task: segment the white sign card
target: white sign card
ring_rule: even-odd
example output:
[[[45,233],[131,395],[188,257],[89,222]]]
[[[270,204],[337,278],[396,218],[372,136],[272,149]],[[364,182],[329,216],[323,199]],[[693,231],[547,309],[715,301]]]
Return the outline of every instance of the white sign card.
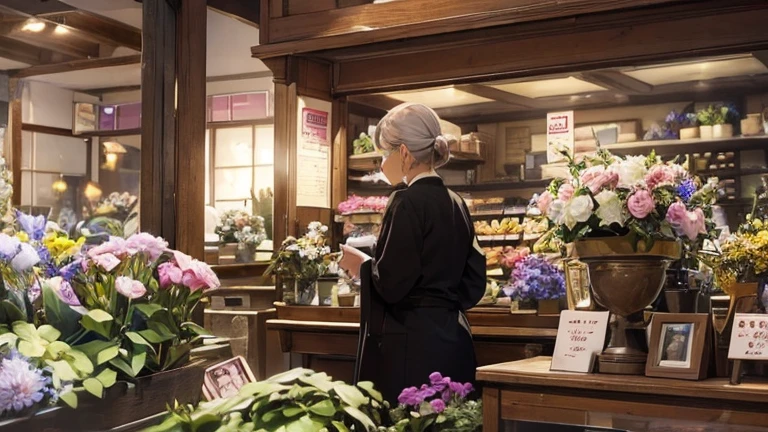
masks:
[[[736,360],[768,360],[768,315],[764,314],[748,314],[736,313],[733,322],[733,326],[730,343],[728,358]]]
[[[561,153],[565,149],[572,157],[574,153],[574,114],[572,110],[567,112],[547,113],[547,163],[554,163],[562,161],[565,159]]]
[[[552,371],[562,371],[588,373],[592,371],[596,355],[603,351],[605,342],[609,316],[609,312],[576,311],[566,310],[561,313],[556,342],[551,367]]]
[[[296,205],[302,207],[331,208],[331,161],[330,157],[331,141],[331,102],[305,97],[300,97],[298,104],[298,127],[297,142]]]

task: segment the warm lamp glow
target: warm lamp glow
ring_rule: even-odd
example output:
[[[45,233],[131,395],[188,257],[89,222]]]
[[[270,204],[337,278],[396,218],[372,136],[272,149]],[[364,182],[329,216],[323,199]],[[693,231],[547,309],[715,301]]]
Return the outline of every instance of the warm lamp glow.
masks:
[[[59,35],[64,35],[69,33],[69,29],[68,29],[65,27],[60,25],[56,25],[58,26],[54,29],[54,34]]]
[[[102,191],[98,184],[93,182],[88,182],[84,190],[83,194],[89,201],[94,202],[100,200],[102,195]]]
[[[46,23],[34,18],[30,18],[32,19],[27,20],[22,27],[22,31],[37,33],[42,32],[46,27]]]
[[[52,187],[54,191],[58,193],[65,193],[68,187],[67,183],[63,180],[63,175],[60,175],[59,179],[53,182]]]
[[[108,153],[104,156],[106,157],[106,162],[113,165],[116,164],[116,163],[118,159],[118,155],[115,153]]]

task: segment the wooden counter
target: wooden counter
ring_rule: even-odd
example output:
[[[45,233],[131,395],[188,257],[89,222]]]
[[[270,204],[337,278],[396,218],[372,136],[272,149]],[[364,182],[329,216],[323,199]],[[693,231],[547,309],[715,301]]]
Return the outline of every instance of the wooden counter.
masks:
[[[344,307],[290,306],[276,304],[277,318],[266,321],[267,330],[278,332],[283,352],[301,355],[301,366],[325,372],[337,379],[352,380],[359,332],[359,308]],[[555,315],[541,316],[533,315],[511,314],[507,308],[485,307],[473,309],[467,313],[472,329],[478,363],[484,365],[521,359],[535,355],[552,353],[559,317]],[[292,366],[299,366],[296,361]]]
[[[483,386],[484,420],[484,432],[507,430],[511,422],[537,422],[611,428],[636,432],[653,431],[678,431],[737,432],[768,431],[768,418],[765,414],[768,401],[768,383],[753,383],[731,386],[726,379],[712,379],[701,381],[690,381],[615,375],[549,372],[551,357],[538,357],[530,359],[478,368],[477,378]]]

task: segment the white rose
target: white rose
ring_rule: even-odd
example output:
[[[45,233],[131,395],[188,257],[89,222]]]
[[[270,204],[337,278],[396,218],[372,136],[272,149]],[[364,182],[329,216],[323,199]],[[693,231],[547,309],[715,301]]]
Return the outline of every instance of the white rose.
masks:
[[[558,224],[562,224],[562,220],[561,220],[565,206],[565,204],[562,200],[556,199],[551,204],[548,210],[547,215],[549,219]]]
[[[582,195],[573,198],[566,204],[562,218],[565,225],[571,230],[575,227],[577,223],[585,222],[590,218],[594,205],[590,196]]]
[[[622,203],[617,194],[612,191],[605,190],[595,196],[595,199],[599,205],[596,214],[601,221],[601,226],[607,226],[613,223],[617,223],[621,226],[624,226],[625,216]]]
[[[642,181],[647,173],[647,169],[645,165],[646,156],[629,156],[619,164],[617,170],[619,177],[618,187],[628,188],[637,184]]]

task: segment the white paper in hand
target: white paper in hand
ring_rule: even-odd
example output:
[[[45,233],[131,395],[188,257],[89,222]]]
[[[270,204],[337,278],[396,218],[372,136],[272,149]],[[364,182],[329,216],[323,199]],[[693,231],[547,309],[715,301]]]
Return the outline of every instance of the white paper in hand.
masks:
[[[372,258],[368,255],[355,248],[344,245],[340,245],[340,249],[342,252],[342,256],[339,262],[339,266],[352,277],[359,277],[361,265]]]

